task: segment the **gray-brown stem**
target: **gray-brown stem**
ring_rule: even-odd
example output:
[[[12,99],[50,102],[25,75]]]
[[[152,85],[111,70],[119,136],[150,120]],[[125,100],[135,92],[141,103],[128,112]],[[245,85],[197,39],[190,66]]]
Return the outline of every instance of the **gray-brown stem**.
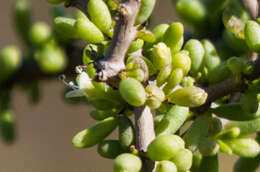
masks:
[[[140,5],[140,0],[125,0],[124,2],[120,4],[120,14],[116,23],[114,34],[108,52],[104,58],[99,61],[100,69],[101,70],[98,75],[99,75],[99,80],[104,81],[106,81],[117,76],[119,72],[125,69],[125,62],[124,64],[126,54],[129,47],[131,43],[136,37],[137,32],[137,28],[134,26],[135,22],[135,19],[138,13]]]
[[[252,81],[260,77],[260,59],[258,58],[253,64],[253,72],[247,75],[245,75],[241,81],[236,81],[234,76],[231,77],[221,82],[205,88],[202,88],[208,93],[208,97],[207,100],[205,104],[199,107],[193,108],[192,111],[196,112],[199,114],[206,111],[210,106],[212,102],[213,102],[222,97],[238,92],[242,92],[247,89],[247,81]]]
[[[135,110],[136,138],[136,146],[138,150],[142,152],[146,152],[147,148],[150,143],[155,137],[154,127],[153,116],[151,109],[147,106],[143,106],[141,107],[136,107]],[[155,164],[153,161],[147,159],[143,159],[143,166],[142,171],[145,172],[152,172],[154,168]]]
[[[240,1],[249,13],[252,18],[252,19],[256,19],[258,16],[259,7],[259,3],[258,0],[240,0]]]

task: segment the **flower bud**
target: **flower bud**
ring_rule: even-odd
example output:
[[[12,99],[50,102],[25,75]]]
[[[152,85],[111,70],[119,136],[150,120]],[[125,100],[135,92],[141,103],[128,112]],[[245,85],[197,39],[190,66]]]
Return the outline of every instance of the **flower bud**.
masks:
[[[163,41],[163,37],[165,33],[169,26],[168,24],[160,24],[156,26],[152,31],[153,34],[155,35],[156,41],[155,43]]]
[[[236,138],[238,139],[225,140],[225,143],[232,149],[233,153],[241,157],[248,158],[252,158],[256,156],[260,153],[260,147],[258,143],[254,140],[250,138]]]
[[[181,51],[174,55],[172,59],[172,65],[173,69],[181,68],[183,71],[185,76],[186,75],[187,75],[191,68],[191,61],[189,56],[189,52],[185,50]]]
[[[190,169],[192,165],[192,152],[190,150],[186,149],[179,149],[173,156],[170,160],[170,161],[174,162],[177,167],[178,171],[186,171]]]
[[[143,82],[145,78],[145,75],[143,70],[141,69],[134,69],[136,70],[128,71],[126,73],[126,77],[130,77],[135,79],[140,82]]]
[[[169,100],[170,102],[181,106],[196,107],[203,105],[206,101],[207,97],[207,93],[202,89],[198,87],[193,86],[191,87],[187,87],[178,89],[175,91],[170,95],[169,96]]]
[[[178,22],[171,24],[166,31],[163,38],[165,43],[171,50],[172,55],[173,55],[179,51],[182,47],[184,40],[183,36],[184,30],[183,24]]]
[[[184,141],[179,136],[175,135],[169,135],[165,134],[167,135],[162,135],[155,138],[149,145],[147,149],[147,155],[151,160],[156,161],[164,160],[168,160],[173,156],[176,154],[179,149],[184,148]]]
[[[126,61],[127,67],[127,69],[126,76],[134,78],[141,82],[143,81],[147,81],[149,77],[149,68],[147,64],[148,61],[144,61],[146,60],[141,56],[135,56],[135,55],[127,58],[127,63]]]
[[[124,153],[118,156],[114,159],[113,168],[114,166],[114,172],[123,172],[121,171],[130,172],[138,172],[140,171],[142,167],[142,163],[141,159],[137,156],[129,153]]]
[[[166,160],[162,160],[164,161],[160,161],[156,166],[156,168],[155,172],[177,172],[177,168],[175,164],[173,162]]]
[[[120,81],[119,89],[120,93],[124,100],[128,102],[130,105],[135,106],[142,106],[145,102],[146,98],[146,94],[145,90],[140,82],[135,79],[131,78],[127,78]]]
[[[101,43],[105,39],[102,32],[88,19],[84,19],[80,18],[81,19],[77,19],[75,25],[75,29],[79,38],[90,43]]]
[[[194,85],[195,81],[195,79],[189,76],[185,76],[187,77],[184,77],[181,83],[182,86],[185,87],[190,87]]]
[[[112,18],[109,10],[107,5],[106,4],[103,0],[89,0],[87,5],[88,11],[88,13],[92,22],[104,33],[110,37],[113,35],[111,31],[112,22]]]
[[[153,48],[153,53],[152,58],[153,64],[156,64],[157,69],[160,69],[166,66],[167,65],[171,64],[172,60],[172,58],[170,50],[166,45],[167,44],[165,44],[161,42],[161,43],[156,44]]]
[[[193,39],[191,39],[185,44],[184,49],[188,51],[189,52],[189,56],[191,60],[191,71],[190,69],[191,74],[195,75],[201,68],[203,62],[203,58],[205,53],[203,45],[200,42],[200,41]]]

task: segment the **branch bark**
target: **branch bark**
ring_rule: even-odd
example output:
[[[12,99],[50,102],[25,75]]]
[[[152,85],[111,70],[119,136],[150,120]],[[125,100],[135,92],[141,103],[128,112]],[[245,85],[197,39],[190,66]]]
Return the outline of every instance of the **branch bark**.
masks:
[[[200,114],[204,112],[210,107],[211,103],[222,97],[238,92],[242,92],[247,89],[247,85],[246,82],[248,81],[252,81],[260,77],[260,59],[258,58],[253,64],[253,68],[254,70],[249,74],[244,76],[244,77],[241,81],[237,82],[233,76],[221,82],[211,86],[204,88],[203,89],[208,93],[208,97],[206,103],[199,107],[191,109],[198,114]]]
[[[249,13],[252,18],[253,19],[255,20],[258,16],[259,7],[259,3],[258,0],[240,0],[240,1],[243,5],[245,8]]]
[[[138,13],[140,5],[140,0],[125,0],[124,2],[120,4],[119,11],[119,16],[116,22],[116,24],[113,38],[112,39],[108,52],[105,57],[98,62],[98,67],[100,71],[98,74],[98,79],[102,81],[106,81],[117,76],[119,72],[125,69],[125,62],[124,64],[126,54],[129,47],[131,43],[136,37],[137,32],[137,28],[134,26],[135,22],[135,19]]]
[[[108,52],[105,57],[96,63],[96,66],[98,70],[98,80],[107,82],[112,85],[116,85],[118,74],[121,71],[125,69],[125,57],[127,53],[129,47],[131,43],[136,37],[137,31],[137,27],[134,26],[136,17],[138,14],[141,2],[141,0],[125,0],[120,4],[119,11],[119,15],[117,19],[113,37],[109,47]],[[135,108],[136,134],[136,142],[138,151],[146,152],[147,147],[149,144],[155,137],[153,122],[153,116],[151,111],[149,107],[145,106],[141,107]],[[143,158],[143,165],[142,172],[148,172],[153,171],[155,165],[153,161]],[[86,7],[86,1],[76,0],[70,5],[76,7],[81,10],[87,14],[86,10],[81,7]]]
[[[141,106],[143,107],[139,107],[135,108],[135,114],[136,134],[136,146],[138,150],[142,152],[146,152],[147,148],[151,141],[155,138],[154,125],[153,119],[153,115],[150,108],[147,106]],[[143,159],[143,163],[142,172],[149,172],[153,171],[155,164],[153,161],[147,159]]]

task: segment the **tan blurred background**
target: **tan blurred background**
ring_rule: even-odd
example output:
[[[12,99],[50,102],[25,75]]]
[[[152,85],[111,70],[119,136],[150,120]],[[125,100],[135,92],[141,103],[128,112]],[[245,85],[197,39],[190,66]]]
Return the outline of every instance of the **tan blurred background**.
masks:
[[[92,125],[94,121],[90,119],[88,114],[90,110],[89,106],[67,104],[62,100],[61,93],[64,87],[62,83],[56,80],[42,82],[42,100],[36,107],[29,104],[26,94],[18,88],[13,92],[13,105],[17,118],[17,127],[18,137],[16,141],[13,145],[7,146],[0,141],[0,172],[108,172],[112,171],[112,161],[102,158],[97,155],[96,148],[78,150],[72,147],[71,140],[74,134],[83,129]],[[17,40],[12,26],[11,15],[11,10],[12,6],[15,2],[15,0],[2,1],[0,8],[0,49],[7,44],[19,44]],[[170,0],[158,1],[154,12],[160,15],[154,17],[153,24],[164,23],[169,23],[176,20]],[[33,7],[34,20],[43,20],[51,23],[49,11],[49,5],[43,0],[30,0]],[[220,163],[221,168],[220,172],[231,172],[234,158],[222,155]]]

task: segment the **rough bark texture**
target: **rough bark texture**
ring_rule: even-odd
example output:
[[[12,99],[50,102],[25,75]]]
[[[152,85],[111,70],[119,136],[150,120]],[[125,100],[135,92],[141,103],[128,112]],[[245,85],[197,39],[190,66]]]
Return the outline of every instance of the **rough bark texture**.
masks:
[[[126,54],[129,47],[131,43],[136,37],[137,32],[137,28],[134,26],[135,22],[135,19],[138,13],[140,5],[140,0],[125,0],[120,6],[119,12],[120,14],[116,23],[114,34],[108,52],[104,58],[99,63],[100,72],[98,73],[99,77],[99,80],[104,81],[106,81],[112,78],[116,77],[119,72],[125,69],[125,62],[124,64]]]

